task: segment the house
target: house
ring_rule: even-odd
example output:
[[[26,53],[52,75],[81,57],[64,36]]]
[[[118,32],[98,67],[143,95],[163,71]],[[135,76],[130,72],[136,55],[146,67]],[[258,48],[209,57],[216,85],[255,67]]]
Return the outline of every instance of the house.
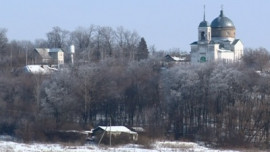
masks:
[[[33,52],[32,53],[32,63],[31,65],[27,65],[22,68],[23,70],[23,72],[34,74],[50,74],[54,72],[59,70],[59,68],[63,67],[64,63],[64,52],[59,48],[35,48]]]
[[[64,64],[64,52],[59,48],[51,48],[53,49],[45,48],[35,48],[34,51],[34,63],[36,64],[57,65],[59,66],[60,65]]]
[[[163,58],[162,62],[162,66],[165,67],[170,67],[177,64],[189,64],[190,62],[190,55],[188,54],[181,54],[177,56],[167,55]]]
[[[166,55],[164,60],[166,61],[164,62],[189,62],[189,60],[188,55],[175,56],[167,55]]]
[[[99,126],[93,130],[92,133],[92,137],[94,138],[95,142],[97,142],[101,141],[101,143],[105,144],[109,144],[110,138],[112,144],[120,144],[127,143],[131,142],[136,141],[138,140],[138,136],[137,132],[132,131],[126,127],[124,126]]]

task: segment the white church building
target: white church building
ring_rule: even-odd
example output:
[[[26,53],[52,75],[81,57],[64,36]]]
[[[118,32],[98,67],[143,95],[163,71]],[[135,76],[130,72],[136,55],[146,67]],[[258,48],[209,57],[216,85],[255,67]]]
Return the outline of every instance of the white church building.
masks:
[[[218,60],[226,62],[236,62],[240,60],[243,54],[243,50],[244,46],[240,40],[235,38],[235,31],[236,33],[235,27],[233,23],[229,18],[224,15],[223,10],[221,10],[220,15],[211,22],[211,26],[205,19],[205,14],[204,12],[204,17],[202,22],[199,24],[198,31],[198,41],[196,41],[190,44],[191,48],[191,63],[199,63],[213,61],[218,61]]]

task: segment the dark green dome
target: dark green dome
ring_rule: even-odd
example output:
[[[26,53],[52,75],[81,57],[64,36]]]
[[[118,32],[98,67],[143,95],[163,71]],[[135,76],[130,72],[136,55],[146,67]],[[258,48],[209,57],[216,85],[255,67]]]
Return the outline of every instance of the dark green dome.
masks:
[[[217,28],[230,27],[235,28],[235,27],[232,21],[228,17],[224,16],[223,11],[222,9],[219,16],[219,17],[216,18],[212,21],[211,26],[213,28]]]
[[[202,21],[199,25],[199,27],[209,27],[210,26],[208,22],[204,20],[205,21]]]

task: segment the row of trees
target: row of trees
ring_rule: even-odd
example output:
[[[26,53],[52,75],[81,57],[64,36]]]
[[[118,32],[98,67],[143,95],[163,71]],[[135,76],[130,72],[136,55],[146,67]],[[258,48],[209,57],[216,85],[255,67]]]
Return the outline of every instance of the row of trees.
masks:
[[[46,34],[47,39],[38,39],[34,42],[28,41],[19,41],[13,40],[9,42],[6,35],[7,31],[6,29],[0,29],[0,71],[4,72],[7,71],[13,71],[25,65],[34,63],[34,53],[33,55],[34,48],[61,48],[65,53],[65,57],[66,63],[70,62],[69,48],[71,44],[75,45],[76,50],[75,54],[76,62],[78,63],[97,62],[109,58],[124,58],[129,61],[138,60],[147,58],[149,53],[146,42],[143,37],[141,37],[134,31],[132,32],[121,27],[114,29],[110,27],[104,27],[91,25],[89,28],[80,27],[75,30],[70,32],[59,27],[53,27],[53,29]],[[152,49],[149,51],[155,51],[154,47],[149,47]]]
[[[267,145],[269,145],[269,119],[269,100],[268,83],[270,80],[268,74],[263,76],[250,69],[243,65],[231,65],[217,64],[211,65],[207,65],[193,66],[178,68],[175,67],[165,72],[166,76],[162,80],[162,85],[165,101],[168,105],[168,128],[172,128],[176,139],[177,138],[185,136],[199,139],[221,144],[225,146],[232,145],[248,145],[254,143],[260,145],[263,141]]]
[[[110,27],[103,27],[91,25],[89,28],[80,27],[75,30],[71,32],[64,30],[59,27],[54,27],[52,31],[47,33],[47,40],[36,40],[37,47],[61,48],[68,54],[70,44],[74,44],[76,48],[76,56],[79,62],[86,62],[103,60],[110,57],[119,58],[123,57],[131,61],[135,59],[142,59],[141,55],[148,56],[147,51],[148,52],[145,40],[138,35],[135,31],[132,32],[123,28],[124,27],[119,27],[115,30]]]

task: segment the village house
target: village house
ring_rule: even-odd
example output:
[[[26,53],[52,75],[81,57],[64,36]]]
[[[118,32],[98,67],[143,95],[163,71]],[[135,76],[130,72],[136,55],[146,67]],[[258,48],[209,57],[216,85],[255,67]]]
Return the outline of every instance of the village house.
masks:
[[[49,65],[57,65],[59,68],[59,66],[64,64],[64,52],[59,48],[51,48],[53,49],[45,48],[35,48],[34,51],[34,64]]]
[[[124,126],[98,126],[97,128],[93,129],[92,134],[92,138],[93,138],[95,142],[97,142],[101,141],[101,143],[105,144],[109,144],[111,138],[111,143],[114,144],[118,144],[127,143],[135,141],[139,140],[138,139],[138,133],[131,130]]]
[[[64,65],[64,53],[62,49],[58,48],[35,48],[32,53],[32,57],[30,61],[31,64],[28,64],[23,68],[25,72],[33,74],[50,74],[56,71]]]
[[[188,54],[180,54],[182,55],[174,56],[170,55],[166,55],[162,60],[161,65],[164,67],[173,67],[171,66],[182,64],[182,65],[189,64],[190,62],[190,55]]]

